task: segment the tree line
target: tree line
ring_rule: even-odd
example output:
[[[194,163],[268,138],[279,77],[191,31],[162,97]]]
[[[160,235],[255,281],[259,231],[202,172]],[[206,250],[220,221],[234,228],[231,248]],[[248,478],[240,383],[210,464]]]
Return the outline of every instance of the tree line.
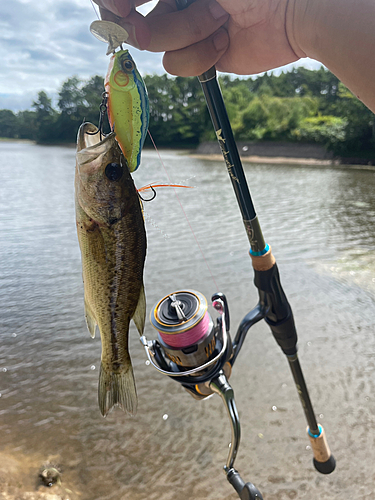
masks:
[[[375,125],[374,114],[362,103],[330,72],[322,67],[314,71],[300,67],[279,75],[268,73],[256,78],[233,78],[227,75],[220,77],[220,83],[236,140],[245,141],[285,141],[319,143],[340,156],[372,156],[375,144]],[[98,123],[100,105],[104,88],[103,77],[95,76],[85,82],[76,77],[68,78],[63,84],[58,94],[57,109],[52,106],[51,99],[45,91],[40,91],[30,110],[14,113],[10,110],[0,110],[0,137],[30,139],[42,143],[52,143],[75,142],[77,130],[83,120]],[[193,147],[203,141],[215,139],[202,91],[197,78],[170,77],[165,75],[146,75],[144,79],[148,90],[150,106],[150,130],[157,145],[172,147]]]

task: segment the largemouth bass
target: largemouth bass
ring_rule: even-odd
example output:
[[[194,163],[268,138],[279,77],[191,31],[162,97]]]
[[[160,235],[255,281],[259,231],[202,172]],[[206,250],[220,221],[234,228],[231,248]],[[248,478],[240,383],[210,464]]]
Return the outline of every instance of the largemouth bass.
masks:
[[[85,317],[90,334],[94,338],[97,325],[101,334],[102,350],[98,392],[100,412],[105,417],[112,407],[117,405],[132,414],[136,413],[137,403],[136,387],[128,347],[129,322],[133,320],[140,334],[143,334],[146,308],[143,281],[143,272],[146,253],[146,236],[141,204],[126,161],[116,140],[114,131],[101,140],[99,134],[89,135],[99,130],[92,123],[83,123],[78,131],[75,184],[76,219],[78,238],[81,251],[84,288]]]
[[[105,88],[108,95],[108,116],[110,124],[116,133],[117,140],[120,145],[124,155],[128,162],[130,172],[134,171],[138,168],[141,158],[141,151],[144,143],[148,128],[149,120],[149,104],[147,92],[144,82],[128,50],[120,50],[111,57],[105,81]]]

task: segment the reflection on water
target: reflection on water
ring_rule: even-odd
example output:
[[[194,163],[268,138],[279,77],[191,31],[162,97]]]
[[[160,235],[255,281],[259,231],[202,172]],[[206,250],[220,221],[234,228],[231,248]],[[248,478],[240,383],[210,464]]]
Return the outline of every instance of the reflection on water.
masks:
[[[0,408],[1,452],[26,470],[21,480],[26,488],[35,488],[34,474],[49,456],[59,457],[65,484],[84,500],[139,499],[236,499],[221,470],[226,458],[230,434],[226,413],[218,397],[198,403],[176,384],[148,367],[134,327],[131,332],[131,354],[135,371],[139,402],[138,416],[132,418],[117,409],[103,420],[97,405],[97,384],[100,355],[100,339],[91,340],[84,322],[80,257],[75,231],[73,195],[74,149],[1,142],[0,193],[0,303],[1,311]],[[242,441],[236,465],[245,479],[255,482],[267,500],[295,498],[373,499],[375,354],[374,253],[375,180],[373,171],[330,168],[245,164],[245,169],[264,234],[278,261],[282,282],[293,308],[298,329],[301,360],[317,414],[324,425],[338,464],[336,473],[325,478],[312,469],[304,418],[286,362],[264,323],[252,328],[231,376],[242,423]],[[194,190],[178,190],[179,197],[219,288],[228,296],[233,326],[257,301],[248,253],[248,243],[225,167],[221,162],[202,161],[167,152],[162,155],[172,183],[193,177]],[[197,289],[209,297],[217,290],[172,189],[160,189],[155,200],[146,205],[148,244],[145,278],[148,309],[162,296],[182,287]],[[151,182],[169,182],[156,154],[145,151],[141,167],[133,176],[138,187]],[[152,328],[147,324],[146,335],[153,337]]]

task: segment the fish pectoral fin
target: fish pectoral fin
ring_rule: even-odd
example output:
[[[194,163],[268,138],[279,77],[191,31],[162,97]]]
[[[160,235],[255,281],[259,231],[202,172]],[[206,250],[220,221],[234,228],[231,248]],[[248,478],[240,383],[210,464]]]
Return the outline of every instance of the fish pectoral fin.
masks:
[[[109,370],[101,363],[98,392],[99,405],[101,413],[105,417],[114,406],[118,406],[133,416],[137,410],[137,396],[133,371],[130,360],[129,361],[129,366],[126,371],[116,372]]]
[[[138,331],[141,336],[143,335],[145,323],[146,309],[146,302],[145,298],[144,285],[142,284],[141,292],[140,293],[138,303],[134,314],[132,318],[136,326]]]
[[[93,339],[95,336],[95,332],[97,323],[96,322],[92,313],[91,309],[86,300],[85,301],[85,317],[87,326],[91,336]]]

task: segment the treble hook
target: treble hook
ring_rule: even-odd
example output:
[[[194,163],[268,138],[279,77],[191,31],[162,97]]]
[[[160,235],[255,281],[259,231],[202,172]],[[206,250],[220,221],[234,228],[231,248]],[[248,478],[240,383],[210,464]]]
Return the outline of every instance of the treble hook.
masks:
[[[140,194],[138,191],[138,194],[139,198],[144,202],[148,202],[153,201],[156,197],[157,194],[155,190],[151,184],[150,186],[151,191],[152,189],[153,194],[152,198],[148,199],[144,199]]]
[[[100,140],[105,135],[103,131],[104,121],[104,117],[107,112],[107,108],[108,94],[107,92],[103,92],[102,97],[102,101],[99,108],[100,114],[98,128],[99,129],[95,132],[87,132],[88,135],[95,135],[100,132]]]

